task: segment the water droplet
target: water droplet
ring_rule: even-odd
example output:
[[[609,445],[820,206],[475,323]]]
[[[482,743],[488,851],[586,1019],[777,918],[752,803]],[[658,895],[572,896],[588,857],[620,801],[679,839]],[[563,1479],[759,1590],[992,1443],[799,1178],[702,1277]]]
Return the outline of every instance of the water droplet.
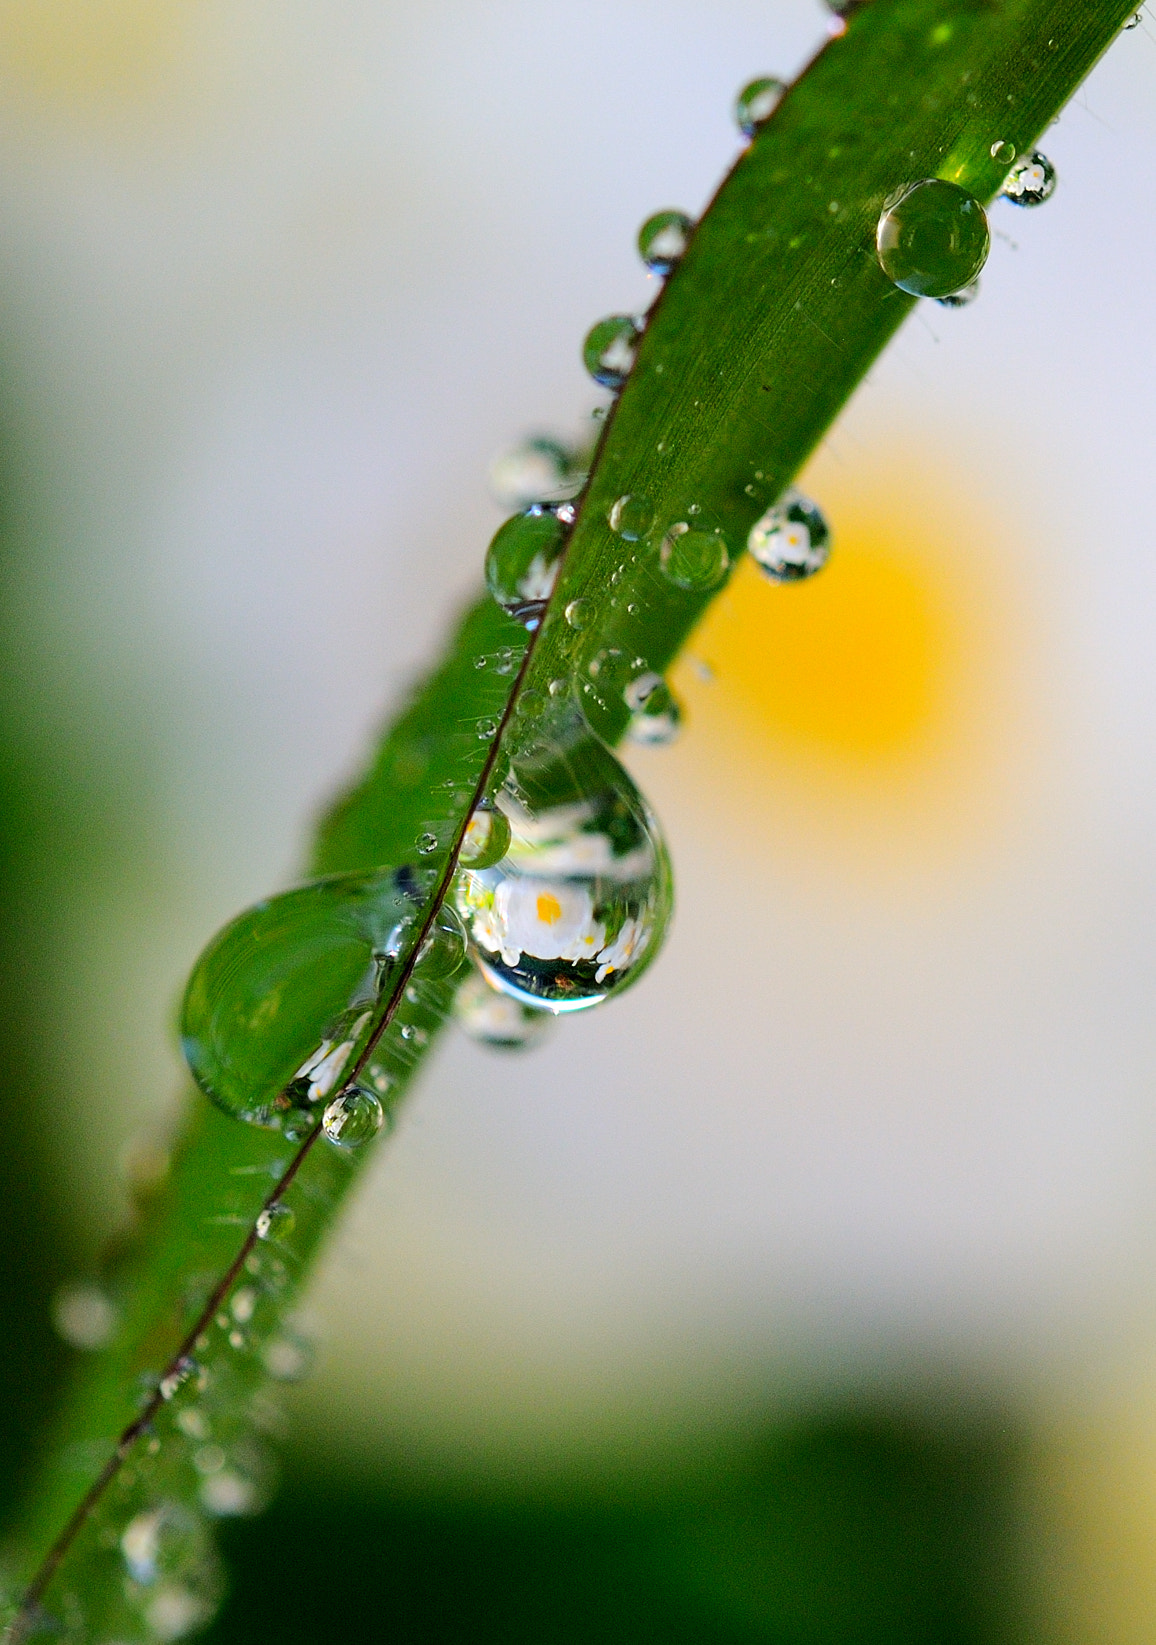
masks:
[[[260,1212],[254,1225],[258,1239],[279,1243],[288,1238],[295,1228],[296,1220],[293,1210],[283,1202],[278,1201]]]
[[[479,670],[486,669],[488,662],[488,658],[484,653],[474,658],[474,667]]]
[[[564,615],[569,626],[576,631],[582,631],[588,624],[593,614],[593,603],[588,599],[580,597],[572,600],[566,605]]]
[[[588,333],[583,346],[583,360],[587,370],[597,383],[616,391],[622,387],[633,366],[642,329],[636,317],[624,315],[612,315],[598,322]]]
[[[322,1122],[325,1135],[331,1143],[349,1149],[358,1147],[375,1136],[382,1126],[384,1116],[381,1103],[374,1093],[361,1087],[354,1087],[333,1100],[325,1109]]]
[[[934,300],[941,306],[949,309],[962,308],[968,306],[977,299],[980,293],[981,282],[978,278],[958,292]]]
[[[557,508],[544,504],[536,504],[504,523],[495,535],[488,549],[485,567],[486,582],[491,594],[506,613],[532,631],[537,627],[556,581],[566,543],[568,523]]]
[[[424,940],[417,959],[418,974],[422,981],[440,981],[453,976],[464,962],[466,954],[466,936],[461,921],[453,908],[444,904],[438,910],[430,929]]]
[[[666,745],[674,741],[681,727],[682,713],[679,703],[662,677],[654,672],[646,672],[628,685],[624,694],[632,713],[627,734],[633,742],[643,745]]]
[[[1143,19],[1143,11],[1138,11],[1123,26],[1125,31],[1131,31],[1141,26]]]
[[[264,1347],[262,1359],[269,1376],[278,1381],[289,1382],[299,1381],[307,1374],[312,1358],[312,1349],[307,1339],[288,1329],[281,1335],[270,1340]]]
[[[483,801],[475,810],[466,826],[458,861],[466,867],[487,868],[500,860],[507,850],[510,839],[510,827],[506,816],[488,801]]]
[[[670,527],[663,539],[660,551],[661,569],[670,582],[683,589],[696,592],[706,592],[719,586],[727,574],[730,562],[727,544],[721,533],[694,528],[685,522],[678,522]]]
[[[484,741],[491,741],[496,736],[498,729],[498,722],[492,718],[484,717],[476,721],[476,733],[479,740]]]
[[[165,1501],[133,1516],[125,1526],[119,1539],[121,1554],[130,1579],[143,1587],[150,1587],[166,1577],[186,1576],[211,1556],[211,1544],[206,1526],[200,1517],[178,1502]]]
[[[251,1286],[243,1286],[237,1290],[231,1300],[230,1311],[234,1319],[241,1325],[249,1324],[252,1319],[258,1302],[258,1294],[255,1288]]]
[[[785,83],[774,77],[759,77],[747,83],[739,93],[734,106],[734,117],[741,132],[749,138],[753,138],[759,127],[768,120],[787,90]]]
[[[197,1370],[196,1362],[187,1355],[182,1355],[158,1382],[157,1389],[162,1399],[167,1402],[172,1400],[181,1387],[190,1380]]]
[[[535,436],[525,440],[496,457],[491,464],[489,474],[491,492],[499,505],[510,510],[520,510],[536,502],[560,501],[575,495],[586,477],[576,467],[575,455],[560,442],[549,437]]]
[[[73,1282],[60,1287],[53,1297],[51,1307],[52,1321],[58,1335],[71,1346],[82,1351],[92,1352],[103,1348],[111,1338],[118,1324],[119,1314],[115,1304],[98,1286]]]
[[[419,835],[416,841],[416,849],[420,855],[429,855],[436,851],[438,846],[437,835],[429,831]]]
[[[1054,167],[1047,157],[1038,150],[1019,160],[1011,169],[1000,190],[1000,196],[1021,207],[1033,207],[1042,204],[1054,194],[1057,183],[1057,175]]]
[[[502,1049],[525,1049],[539,1043],[552,1030],[552,1019],[548,1013],[532,1009],[511,996],[496,989],[475,969],[456,994],[454,1005],[455,1019],[465,1033],[477,1041]]]
[[[683,256],[694,225],[692,219],[684,213],[676,210],[665,210],[652,215],[643,223],[638,236],[638,248],[644,263],[654,273],[664,277],[670,274]]]
[[[489,982],[524,1004],[557,1013],[592,1006],[639,975],[660,946],[671,907],[670,870],[658,826],[634,784],[606,746],[589,734],[575,713],[556,719],[547,742],[515,768],[496,801],[511,823],[511,845],[501,863],[486,871],[462,870],[455,884],[455,899],[469,929],[472,955]]]
[[[654,509],[646,497],[635,494],[624,494],[615,501],[608,512],[608,521],[612,530],[628,542],[635,542],[644,538],[654,521]]]
[[[958,185],[938,179],[926,179],[908,187],[881,213],[876,234],[877,256],[884,273],[899,289],[917,296],[937,298],[948,296],[972,283],[981,271],[991,244],[986,214],[977,200]]]
[[[1016,158],[1016,146],[1008,140],[999,139],[991,144],[990,153],[993,160],[1002,165],[1010,165]]]
[[[199,1086],[219,1107],[248,1121],[279,1127],[295,1109],[329,1096],[368,1030],[381,979],[380,956],[398,953],[415,913],[415,871],[382,869],[372,873],[329,877],[270,899],[243,913],[214,938],[195,965],[182,1007],[181,1028],[184,1055]]]
[[[766,575],[778,583],[798,581],[811,576],[825,565],[830,553],[830,531],[824,516],[815,503],[792,488],[755,523],[748,537],[748,549]]]

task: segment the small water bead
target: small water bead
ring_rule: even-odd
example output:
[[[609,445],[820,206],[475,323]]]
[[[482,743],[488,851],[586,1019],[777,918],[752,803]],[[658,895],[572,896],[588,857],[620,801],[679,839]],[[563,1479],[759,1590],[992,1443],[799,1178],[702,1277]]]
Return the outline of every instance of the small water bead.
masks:
[[[566,605],[564,613],[567,624],[574,630],[579,632],[587,627],[594,613],[593,602],[586,598],[579,597],[572,600]]]
[[[483,717],[476,722],[476,735],[480,741],[492,741],[497,734],[498,728],[498,722],[491,717]]]
[[[1057,174],[1053,165],[1043,153],[1036,151],[1019,160],[1012,168],[1004,182],[1000,192],[1001,197],[1020,207],[1035,207],[1045,202],[1054,194],[1057,184]]]
[[[648,672],[627,688],[626,699],[633,713],[626,733],[634,743],[647,746],[666,746],[675,740],[681,728],[682,710],[675,696],[661,676]]]
[[[298,1382],[307,1374],[312,1358],[312,1348],[307,1339],[290,1330],[266,1343],[262,1353],[262,1360],[268,1375],[278,1382]]]
[[[957,292],[934,300],[942,307],[950,309],[962,308],[968,306],[976,300],[980,293],[981,283],[978,278]]]
[[[399,953],[420,902],[417,871],[409,869],[330,877],[262,902],[235,919],[209,944],[193,970],[181,1012],[182,1045],[187,1062],[200,1088],[220,1107],[245,1120],[281,1128],[302,1123],[296,1111],[329,1096],[367,1035],[388,955]]]
[[[465,830],[459,855],[459,862],[466,867],[486,868],[500,860],[508,848],[510,840],[510,825],[505,815],[489,801],[483,801],[472,814]]]
[[[59,1337],[72,1347],[85,1352],[94,1352],[104,1347],[113,1335],[119,1320],[119,1310],[109,1297],[98,1287],[92,1284],[74,1283],[61,1286],[53,1296],[51,1307],[52,1322]]]
[[[601,320],[592,327],[584,341],[582,353],[586,369],[597,383],[612,390],[618,390],[623,386],[634,364],[642,328],[636,316],[614,315]]]
[[[671,899],[669,863],[658,826],[630,777],[600,740],[591,736],[573,710],[560,711],[539,749],[516,765],[496,801],[511,823],[511,846],[501,863],[488,870],[462,870],[455,884],[455,899],[469,929],[472,956],[491,985],[525,1005],[555,1013],[590,1007],[638,977],[658,950],[669,918]]]
[[[491,464],[489,474],[491,491],[499,505],[512,510],[520,510],[536,502],[560,501],[573,495],[581,486],[584,476],[578,471],[573,453],[559,441],[545,436],[536,436],[527,439],[496,457]]]
[[[730,555],[723,534],[693,527],[688,522],[677,522],[669,528],[662,541],[659,558],[662,571],[670,582],[687,591],[706,592],[720,586],[729,569]]]
[[[333,1100],[324,1111],[322,1124],[325,1136],[334,1145],[347,1149],[354,1149],[369,1141],[381,1129],[384,1119],[382,1105],[375,1093],[362,1087],[354,1087]]]
[[[486,556],[485,577],[490,593],[506,613],[532,631],[537,628],[556,581],[565,549],[567,534],[573,515],[562,515],[560,508],[545,504],[535,504],[501,525],[491,542]]]
[[[615,501],[608,512],[608,523],[614,532],[628,542],[637,542],[646,536],[654,522],[654,509],[648,498],[635,494],[624,494]]]
[[[1141,26],[1143,22],[1143,11],[1137,11],[1132,18],[1123,25],[1125,31],[1131,31]]]
[[[255,1231],[259,1239],[276,1243],[281,1243],[291,1235],[296,1225],[296,1218],[292,1208],[279,1201],[260,1211],[255,1223]]]
[[[1002,165],[1009,165],[1015,160],[1017,151],[1015,146],[1012,142],[1000,139],[992,143],[990,153],[993,160]]]
[[[734,106],[734,118],[741,132],[748,138],[753,138],[759,127],[768,120],[781,100],[787,89],[784,82],[774,77],[765,76],[754,79],[745,85],[739,93]]]
[[[157,1386],[157,1391],[166,1403],[172,1400],[180,1389],[194,1377],[199,1369],[195,1361],[187,1355],[179,1358],[160,1380]]]
[[[436,851],[439,843],[436,834],[429,831],[418,836],[416,843],[416,849],[420,855],[429,855]]]
[[[553,1029],[553,1019],[548,1013],[528,1007],[509,995],[495,989],[476,968],[455,995],[454,1014],[459,1027],[472,1039],[495,1048],[513,1050],[530,1048],[540,1043]]]
[[[825,565],[830,553],[830,531],[822,512],[812,500],[791,489],[756,522],[748,536],[748,549],[765,574],[773,581],[780,583],[798,581],[811,576]]]
[[[643,223],[638,236],[638,248],[644,263],[651,272],[663,277],[670,274],[684,255],[694,224],[689,215],[677,210],[665,210],[652,215]]]
[[[898,288],[915,296],[938,298],[948,296],[971,284],[981,271],[990,250],[990,235],[986,215],[979,201],[958,185],[938,179],[925,179],[906,188],[881,214],[876,233],[877,258],[884,273]]]

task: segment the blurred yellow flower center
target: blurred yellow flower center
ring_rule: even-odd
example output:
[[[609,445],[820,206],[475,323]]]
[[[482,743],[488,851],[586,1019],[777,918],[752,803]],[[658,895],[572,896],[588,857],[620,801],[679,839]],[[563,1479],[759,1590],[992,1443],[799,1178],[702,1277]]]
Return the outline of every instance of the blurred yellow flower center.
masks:
[[[540,922],[551,925],[557,922],[562,916],[562,909],[560,903],[552,894],[542,893],[537,897],[537,915]]]

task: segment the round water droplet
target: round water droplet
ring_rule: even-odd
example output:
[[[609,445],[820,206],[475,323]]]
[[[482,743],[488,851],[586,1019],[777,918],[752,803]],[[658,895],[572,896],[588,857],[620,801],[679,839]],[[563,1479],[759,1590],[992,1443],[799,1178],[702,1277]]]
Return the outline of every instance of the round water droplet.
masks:
[[[436,851],[438,846],[438,840],[436,834],[428,831],[418,836],[415,847],[420,855],[429,855]]]
[[[991,144],[990,153],[993,160],[1002,165],[1010,165],[1016,158],[1016,146],[1008,140],[999,139]]]
[[[597,383],[612,390],[619,390],[633,367],[642,328],[635,316],[612,315],[594,325],[587,335],[583,347],[583,360],[587,370]]]
[[[256,1220],[255,1229],[258,1239],[279,1243],[289,1237],[295,1228],[296,1220],[293,1210],[283,1202],[278,1201],[260,1212]]]
[[[420,902],[414,869],[382,869],[373,873],[330,877],[262,902],[235,919],[209,944],[194,968],[181,1010],[182,1048],[196,1082],[217,1105],[245,1120],[279,1127],[290,1112],[331,1095],[369,1027],[381,975],[381,956],[399,951]]]
[[[980,293],[981,283],[978,278],[958,292],[934,300],[942,307],[950,309],[962,308],[968,306],[977,299]]]
[[[492,741],[497,734],[498,728],[498,722],[491,717],[483,717],[476,722],[476,733],[479,740],[484,741]]]
[[[1042,204],[1054,194],[1057,183],[1057,175],[1054,167],[1047,157],[1038,150],[1019,160],[1012,168],[1004,182],[1000,192],[1001,196],[1017,206],[1032,207]]]
[[[640,676],[626,688],[625,697],[632,714],[627,733],[630,739],[637,744],[656,746],[669,744],[675,740],[681,727],[682,713],[679,703],[662,677],[653,671]]]
[[[332,1144],[349,1149],[357,1148],[374,1137],[381,1128],[384,1117],[382,1106],[378,1098],[372,1091],[359,1087],[354,1087],[333,1100],[325,1109],[322,1122],[325,1135]]]
[[[455,885],[456,903],[468,926],[473,957],[491,984],[527,1006],[556,1013],[590,1007],[636,978],[657,953],[672,907],[669,864],[658,826],[633,782],[604,744],[590,734],[572,710],[557,716],[539,750],[516,766],[496,801],[511,823],[511,845],[501,863],[487,870],[461,870]]]
[[[485,567],[486,582],[492,596],[507,614],[531,630],[537,627],[556,581],[566,543],[568,524],[557,508],[544,504],[536,504],[504,523],[495,535],[488,549]]]
[[[727,544],[721,533],[691,527],[687,522],[678,522],[670,527],[663,539],[660,550],[661,569],[670,582],[683,589],[696,592],[705,592],[720,586],[731,564]]]
[[[167,1578],[188,1576],[212,1557],[212,1547],[207,1528],[200,1516],[176,1501],[164,1501],[132,1517],[124,1527],[119,1540],[120,1550],[128,1576],[132,1582],[142,1587],[150,1587]]]
[[[490,867],[504,856],[510,842],[510,828],[507,816],[487,801],[483,801],[475,810],[466,827],[458,860],[463,866],[481,868]]]
[[[615,500],[608,513],[608,522],[612,530],[628,542],[635,542],[644,538],[654,521],[654,509],[646,497],[635,494],[626,494]]]
[[[574,454],[559,441],[542,435],[526,439],[495,458],[489,470],[491,492],[498,504],[510,510],[520,510],[536,502],[560,501],[573,496],[579,491],[585,477],[577,468]]]
[[[1138,11],[1123,26],[1125,31],[1131,31],[1141,26],[1143,19],[1143,11]]]
[[[830,554],[830,531],[824,516],[814,502],[792,488],[753,525],[748,538],[748,549],[766,575],[774,582],[793,582],[809,577],[824,566]]]
[[[421,981],[441,981],[454,975],[464,962],[466,955],[466,935],[460,919],[452,906],[444,904],[439,909],[419,952],[416,973]]]
[[[494,988],[476,968],[455,995],[454,1014],[459,1027],[472,1039],[500,1049],[526,1049],[538,1044],[552,1031],[553,1020],[549,1013],[526,1006],[519,1000]]]
[[[973,283],[984,265],[991,244],[986,214],[977,200],[958,185],[938,179],[926,179],[907,188],[880,216],[876,237],[878,259],[885,275],[900,289],[916,296],[943,298]]]
[[[734,106],[734,117],[741,132],[749,138],[753,138],[760,125],[767,121],[778,105],[787,89],[785,83],[774,77],[759,77],[749,82],[739,93]]]
[[[643,261],[652,272],[665,277],[671,273],[684,254],[693,226],[693,220],[684,213],[676,210],[665,210],[652,215],[643,223],[638,236],[638,247]]]
[[[564,616],[569,626],[576,631],[582,631],[589,623],[593,615],[594,609],[592,602],[588,599],[580,597],[569,602],[565,608]]]
[[[53,1325],[61,1339],[76,1349],[87,1352],[98,1351],[109,1342],[118,1324],[119,1312],[112,1300],[98,1287],[92,1284],[74,1283],[61,1286],[53,1296],[51,1310]]]

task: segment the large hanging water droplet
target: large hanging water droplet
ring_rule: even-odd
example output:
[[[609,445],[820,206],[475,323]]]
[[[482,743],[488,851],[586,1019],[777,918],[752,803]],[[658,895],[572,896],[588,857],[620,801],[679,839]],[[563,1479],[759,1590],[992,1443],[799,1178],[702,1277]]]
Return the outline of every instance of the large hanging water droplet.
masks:
[[[501,525],[491,542],[486,556],[485,575],[490,593],[506,613],[532,631],[538,626],[557,578],[573,513],[567,506],[535,504]]]
[[[774,77],[765,76],[750,80],[739,93],[734,106],[734,117],[741,132],[749,138],[753,138],[759,127],[768,120],[787,90],[785,83]]]
[[[1020,207],[1033,207],[1042,204],[1054,194],[1057,184],[1057,173],[1049,159],[1038,150],[1021,158],[1010,170],[1000,190],[1001,197]]]
[[[519,1000],[494,988],[476,968],[455,995],[454,1012],[457,1023],[468,1036],[482,1043],[502,1049],[527,1049],[541,1042],[552,1030],[553,1020],[549,1013],[526,1006]]]
[[[718,587],[726,576],[730,562],[727,544],[721,533],[692,527],[686,522],[676,522],[665,534],[660,549],[660,566],[667,579],[681,589],[696,592],[706,592]]]
[[[908,187],[881,213],[876,234],[877,256],[884,273],[899,289],[917,296],[939,298],[951,295],[972,283],[981,271],[991,246],[986,214],[977,200],[960,186],[938,179],[926,179]]]
[[[502,862],[487,870],[462,869],[455,884],[455,899],[469,930],[473,957],[492,985],[529,1006],[557,1013],[590,1007],[636,978],[658,951],[669,917],[671,902],[670,868],[658,825],[632,781],[604,744],[589,734],[574,712],[559,713],[541,747],[516,764],[496,801],[511,823],[511,844]]]
[[[631,682],[623,694],[632,714],[627,733],[632,742],[642,745],[657,746],[669,744],[675,740],[681,728],[682,712],[678,701],[662,677],[654,672],[647,672]]]
[[[612,530],[626,541],[635,543],[644,537],[654,522],[654,510],[648,498],[638,494],[624,494],[615,501],[608,512],[608,522]]]
[[[326,1107],[322,1120],[324,1134],[331,1143],[346,1149],[354,1149],[369,1141],[381,1128],[384,1118],[381,1102],[372,1091],[358,1086],[344,1092]]]
[[[224,1110],[258,1124],[279,1126],[291,1113],[330,1096],[367,1036],[383,972],[398,951],[401,933],[413,920],[422,900],[415,870],[382,869],[368,874],[331,876],[260,903],[231,921],[209,944],[194,967],[181,1012],[182,1047],[189,1066],[201,1089]]]
[[[561,501],[574,496],[581,487],[585,477],[579,470],[574,454],[558,441],[545,436],[536,436],[525,440],[496,457],[491,464],[489,474],[491,492],[498,504],[510,510],[520,510],[536,502]]]
[[[824,516],[815,503],[791,488],[755,523],[748,536],[748,549],[765,574],[773,581],[781,583],[801,580],[812,575],[825,565],[830,553],[830,531]]]
[[[638,236],[639,253],[648,269],[659,276],[668,276],[684,255],[694,224],[688,214],[675,210],[665,210],[652,215],[643,223]]]
[[[641,326],[635,316],[615,315],[599,321],[588,333],[583,346],[583,360],[588,373],[602,386],[616,391],[622,387],[633,366],[641,333]]]

